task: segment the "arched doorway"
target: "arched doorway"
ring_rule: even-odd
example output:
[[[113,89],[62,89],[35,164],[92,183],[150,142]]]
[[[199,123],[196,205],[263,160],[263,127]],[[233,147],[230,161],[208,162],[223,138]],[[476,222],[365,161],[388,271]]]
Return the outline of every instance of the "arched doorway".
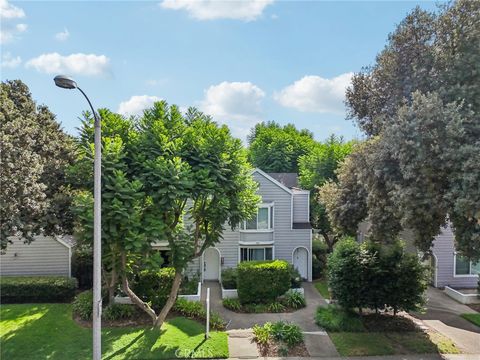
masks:
[[[212,247],[205,250],[203,257],[203,280],[219,280],[220,270],[220,254],[218,249]]]
[[[308,252],[306,248],[302,247],[297,247],[293,252],[292,256],[293,260],[293,266],[298,270],[300,274],[303,279],[308,279]]]

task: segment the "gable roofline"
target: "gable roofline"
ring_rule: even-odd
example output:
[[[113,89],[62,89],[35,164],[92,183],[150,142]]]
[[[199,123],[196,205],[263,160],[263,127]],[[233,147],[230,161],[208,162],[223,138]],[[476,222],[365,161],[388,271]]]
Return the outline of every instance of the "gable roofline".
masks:
[[[252,172],[252,176],[256,171],[258,173],[276,185],[288,193],[288,194],[293,195],[293,192],[287,187],[269,175],[260,169],[259,168],[255,168]]]

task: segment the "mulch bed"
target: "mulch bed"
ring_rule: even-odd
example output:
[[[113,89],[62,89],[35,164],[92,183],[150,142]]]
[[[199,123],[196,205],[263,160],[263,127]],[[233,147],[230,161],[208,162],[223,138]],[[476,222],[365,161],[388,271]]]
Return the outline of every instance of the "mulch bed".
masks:
[[[260,355],[264,357],[286,357],[284,356],[293,357],[309,357],[310,355],[307,350],[305,345],[303,342],[300,344],[288,349],[288,354],[281,353],[280,348],[285,346],[274,341],[270,341],[267,345],[261,345],[257,343],[257,345]]]
[[[411,332],[420,330],[412,320],[406,317],[399,315],[395,316],[386,314],[369,314],[363,316],[362,319],[363,324],[368,332]]]
[[[468,306],[472,309],[478,312],[480,312],[480,304],[470,304],[466,305]]]

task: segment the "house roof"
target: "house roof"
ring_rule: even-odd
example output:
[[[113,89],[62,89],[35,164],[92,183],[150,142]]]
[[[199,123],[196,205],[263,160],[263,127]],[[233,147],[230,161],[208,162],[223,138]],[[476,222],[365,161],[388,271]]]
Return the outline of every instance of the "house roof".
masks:
[[[298,188],[298,174],[296,173],[266,173],[270,176],[285,186],[290,189],[294,188]]]

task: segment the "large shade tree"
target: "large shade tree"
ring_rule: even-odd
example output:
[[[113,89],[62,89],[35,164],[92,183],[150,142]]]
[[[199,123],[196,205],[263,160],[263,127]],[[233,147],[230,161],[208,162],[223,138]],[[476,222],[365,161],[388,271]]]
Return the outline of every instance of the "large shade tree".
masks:
[[[299,130],[293,125],[289,124],[282,126],[275,122],[263,122],[256,125],[252,130],[248,138],[249,146],[249,158],[251,163],[255,166],[267,172],[285,172],[298,173],[299,169],[298,161],[301,156],[307,154],[313,147],[315,143],[313,139],[313,135],[310,131],[305,129]]]
[[[314,229],[318,230],[331,251],[338,238],[337,234],[332,227],[326,213],[325,205],[318,197],[318,192],[321,186],[330,181],[337,182],[337,168],[347,155],[351,153],[356,143],[355,141],[344,142],[343,138],[331,135],[326,141],[315,143],[307,154],[300,157],[299,162],[299,182],[302,188],[311,191],[310,202],[310,221]]]
[[[246,152],[238,139],[234,139],[226,126],[219,126],[208,117],[192,108],[184,115],[174,106],[169,106],[164,102],[157,102],[138,119],[128,119],[108,111],[102,111],[103,129],[102,141],[105,160],[103,164],[102,209],[103,246],[106,251],[105,271],[110,286],[120,279],[124,290],[132,300],[151,317],[154,325],[161,326],[175,301],[184,272],[189,262],[201,256],[204,250],[220,241],[222,232],[226,226],[235,228],[241,221],[253,215],[259,200],[247,160]],[[136,272],[143,268],[157,269],[162,263],[153,255],[152,246],[157,241],[167,242],[171,252],[171,265],[176,271],[168,301],[159,313],[135,294],[130,283]],[[77,231],[87,241],[91,241],[92,214],[91,209],[91,174],[88,173],[92,163],[93,123],[91,118],[87,118],[83,125],[80,140],[81,155],[72,171],[84,185],[85,190],[76,198],[76,209],[78,216]]]
[[[455,231],[457,249],[473,259],[480,259],[480,166],[478,160],[480,149],[480,121],[478,115],[480,108],[480,3],[461,0],[440,8],[439,14],[428,13],[417,8],[407,17],[389,37],[389,41],[373,66],[355,75],[351,86],[347,92],[347,104],[351,115],[368,136],[376,136],[365,151],[363,164],[353,164],[358,182],[366,191],[366,198],[358,198],[360,203],[350,208],[367,208],[367,218],[372,224],[372,236],[375,240],[390,242],[403,229],[412,229],[416,244],[421,250],[428,251],[434,238],[449,220]],[[338,194],[329,198],[343,201]]]
[[[0,229],[1,247],[6,248],[10,236],[20,234],[28,241],[32,240],[34,235],[43,234],[48,235],[70,233],[72,225],[72,216],[69,210],[71,199],[70,191],[66,181],[65,170],[74,158],[72,139],[63,131],[53,115],[46,106],[36,104],[27,86],[20,80],[1,82],[0,89],[0,138],[1,144],[0,171]]]

